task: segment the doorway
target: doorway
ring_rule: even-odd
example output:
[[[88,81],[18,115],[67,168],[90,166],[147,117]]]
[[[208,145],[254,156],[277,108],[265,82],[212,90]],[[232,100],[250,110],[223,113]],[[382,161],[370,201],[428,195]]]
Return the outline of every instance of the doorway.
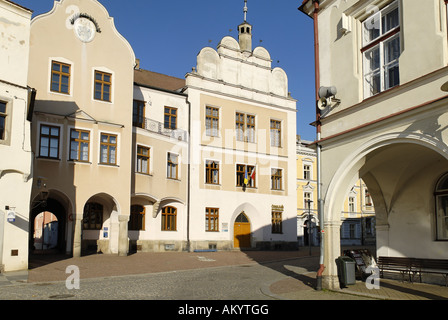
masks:
[[[234,225],[234,248],[250,248],[251,246],[251,225],[248,218],[247,217],[243,211],[236,219]]]
[[[40,213],[35,217],[34,222],[34,229],[33,239],[34,251],[35,253],[42,252],[42,253],[51,251],[58,247],[59,222],[56,216],[52,213],[48,211],[45,211]]]

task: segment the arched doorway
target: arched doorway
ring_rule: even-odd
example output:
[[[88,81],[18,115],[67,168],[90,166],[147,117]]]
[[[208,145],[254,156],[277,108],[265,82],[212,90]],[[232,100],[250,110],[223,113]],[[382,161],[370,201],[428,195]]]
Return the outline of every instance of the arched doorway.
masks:
[[[32,254],[49,254],[64,253],[66,249],[66,220],[67,211],[63,204],[51,196],[47,199],[33,202],[34,206],[30,216],[30,230],[29,234],[30,252]]]
[[[244,212],[243,210],[238,216],[235,220],[234,227],[234,248],[250,248],[251,246],[251,225],[248,218]]]
[[[34,220],[34,229],[33,244],[35,253],[41,252],[42,253],[51,252],[58,247],[59,222],[56,216],[52,213],[48,211],[44,211],[37,215]]]

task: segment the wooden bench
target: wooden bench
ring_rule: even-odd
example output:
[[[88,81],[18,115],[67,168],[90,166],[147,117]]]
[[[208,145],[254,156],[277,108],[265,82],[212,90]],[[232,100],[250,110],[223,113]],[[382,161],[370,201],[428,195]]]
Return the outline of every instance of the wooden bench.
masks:
[[[412,277],[419,275],[420,282],[422,282],[422,273],[433,274],[441,274],[445,280],[445,284],[448,288],[448,260],[438,259],[429,259],[413,258],[411,267]]]
[[[402,257],[387,257],[380,256],[378,259],[378,267],[380,272],[380,276],[384,278],[384,271],[398,271],[402,275],[402,279],[404,282],[406,276],[408,276],[409,280],[412,281],[411,272],[412,258]]]
[[[400,272],[400,273],[404,282],[406,275],[412,283],[414,279],[417,275],[422,283],[422,274],[426,273],[429,274],[441,274],[445,280],[445,284],[448,288],[448,260],[438,259],[428,259],[404,257],[384,257],[380,256],[378,259],[378,267],[380,271],[380,276],[384,278],[384,271],[393,271]]]

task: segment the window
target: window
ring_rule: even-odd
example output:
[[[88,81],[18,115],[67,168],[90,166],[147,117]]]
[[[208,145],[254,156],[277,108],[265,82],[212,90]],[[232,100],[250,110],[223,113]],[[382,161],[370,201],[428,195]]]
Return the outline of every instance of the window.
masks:
[[[69,160],[75,161],[88,162],[89,160],[90,133],[90,132],[85,130],[71,129],[70,138],[70,153]]]
[[[176,227],[177,219],[177,209],[173,207],[164,207],[162,210],[162,231],[176,231],[177,225]]]
[[[206,135],[209,136],[218,137],[219,133],[219,109],[214,107],[206,107]]]
[[[136,231],[140,230],[144,231],[145,229],[145,209],[143,206],[139,205],[133,205],[131,206],[130,215],[130,219],[128,223],[128,229]]]
[[[137,145],[137,169],[136,171],[139,173],[148,174],[150,173],[150,148],[145,147]]]
[[[101,204],[97,203],[87,203],[85,206],[84,210],[83,223],[83,229],[86,230],[101,230],[103,221],[103,207]]]
[[[271,169],[271,189],[274,190],[282,190],[282,169]]]
[[[5,140],[6,136],[6,120],[7,116],[6,109],[6,103],[0,101],[0,140]]]
[[[217,208],[206,208],[206,226],[205,228],[207,232],[218,232],[219,230],[219,209]]]
[[[311,204],[312,200],[311,197],[311,193],[307,192],[305,192],[304,195],[304,208],[307,209],[311,209]]]
[[[178,179],[178,157],[180,156],[170,153],[168,153],[167,162],[167,178],[174,179]]]
[[[349,208],[349,212],[355,212],[355,198],[353,197],[349,197],[349,204],[348,202]]]
[[[211,161],[207,160],[206,163],[206,183],[209,184],[219,184],[219,162],[215,161]]]
[[[305,180],[311,180],[311,166],[309,165],[304,165],[303,168],[303,175]]]
[[[100,163],[103,164],[116,165],[117,163],[117,136],[112,134],[101,133],[100,152]]]
[[[102,101],[111,102],[111,92],[112,80],[112,76],[111,74],[98,71],[95,71],[95,78],[94,95],[94,99]]]
[[[236,177],[236,185],[239,187],[243,187],[243,186],[251,188],[255,188],[256,187],[255,166],[253,166],[237,164]]]
[[[59,159],[59,150],[60,132],[60,128],[55,126],[45,125],[41,125],[40,130],[40,145],[39,156],[44,158]]]
[[[62,63],[54,61],[52,62],[51,81],[51,91],[66,94],[70,94],[70,73],[71,65]]]
[[[448,174],[441,179],[437,185],[435,192],[436,204],[436,231],[437,240],[448,240]]]
[[[134,100],[133,103],[133,126],[141,128],[145,128],[145,102],[143,101]]]
[[[245,115],[247,114],[237,112],[236,115],[236,138],[238,141],[255,142],[255,116],[253,115]]]
[[[271,120],[270,123],[271,142],[271,146],[278,147],[282,146],[281,145],[281,121],[273,120]]]
[[[400,18],[399,14],[398,1],[395,2],[368,18],[363,24],[363,47],[361,51],[363,54],[364,76],[364,92],[365,98],[375,95],[383,91],[399,85],[400,80],[399,75],[399,57],[401,52],[400,43]]]
[[[175,108],[169,107],[165,107],[164,116],[164,128],[166,129],[170,129],[174,130],[177,129],[177,109]]]
[[[282,233],[282,212],[272,211],[272,233],[278,233],[276,234]]]

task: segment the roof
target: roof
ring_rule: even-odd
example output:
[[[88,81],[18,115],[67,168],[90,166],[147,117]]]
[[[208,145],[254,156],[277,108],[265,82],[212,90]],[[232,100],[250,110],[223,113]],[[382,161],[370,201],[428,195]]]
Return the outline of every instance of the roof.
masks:
[[[33,13],[33,10],[30,9],[16,3],[10,0],[4,0],[4,1],[16,6],[21,8],[25,10],[31,12],[29,13]]]
[[[134,83],[138,85],[154,88],[170,91],[177,92],[181,89],[185,87],[186,83],[185,79],[182,79],[162,74],[142,69],[135,69],[134,74]]]

